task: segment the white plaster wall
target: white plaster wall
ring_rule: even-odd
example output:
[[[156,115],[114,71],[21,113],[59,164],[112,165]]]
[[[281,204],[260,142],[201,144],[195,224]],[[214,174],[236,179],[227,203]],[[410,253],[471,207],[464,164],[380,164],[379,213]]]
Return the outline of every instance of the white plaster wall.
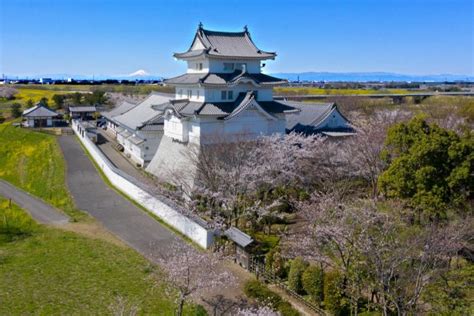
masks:
[[[131,144],[129,141],[129,146],[124,148],[124,152],[132,161],[141,166],[144,166],[145,162],[143,158],[142,157],[142,149],[140,145]]]
[[[141,137],[145,139],[145,142],[141,144],[142,156],[143,159],[145,163],[151,161],[157,150],[162,136],[163,136],[164,132],[162,129],[161,131],[145,132],[141,132],[137,133]]]
[[[187,60],[187,73],[208,73],[209,71],[209,60],[204,58],[198,58],[200,59],[195,59]],[[198,64],[201,63],[202,63],[202,69],[200,70],[199,71]]]
[[[232,60],[214,59],[210,58],[209,61],[209,72],[214,73],[218,73],[233,72],[234,70],[230,71],[224,70],[224,63],[245,63],[247,72],[252,73],[260,73],[261,71],[260,62],[258,59],[257,61],[253,60],[242,60],[234,59],[236,60],[230,59]]]
[[[285,134],[285,124],[286,122],[284,116],[277,116],[275,120],[271,120],[254,108],[251,108],[241,113],[230,120],[204,119],[197,119],[190,121],[189,141],[196,144],[207,143],[221,140],[222,138],[231,139],[252,139],[264,135],[271,135],[277,133]]]
[[[135,184],[111,164],[108,160],[90,139],[81,135],[79,124],[73,120],[72,125],[73,129],[81,142],[110,182],[117,188],[125,194],[129,196],[141,205],[164,221],[178,231],[188,237],[199,245],[204,248],[209,248],[213,241],[213,231],[206,228],[180,213],[161,201],[157,198]]]
[[[192,90],[192,94],[191,98],[189,98],[191,101],[198,101],[203,102],[205,99],[205,89],[203,88],[198,87],[194,86],[180,86],[175,88],[175,99],[188,99],[188,94],[188,90]]]
[[[171,115],[171,116],[165,119],[164,122],[164,135],[173,139],[177,140],[181,142],[187,142],[188,140],[188,122],[184,120],[181,120],[173,115]]]
[[[245,93],[249,91],[258,91],[257,101],[273,101],[273,92],[271,88],[259,88],[251,84],[239,84],[241,85],[234,86],[227,88],[221,88],[217,89],[211,88],[205,88],[205,100],[211,102],[219,102],[234,101],[238,97],[239,93],[243,92]],[[233,90],[233,100],[221,100],[221,90]]]

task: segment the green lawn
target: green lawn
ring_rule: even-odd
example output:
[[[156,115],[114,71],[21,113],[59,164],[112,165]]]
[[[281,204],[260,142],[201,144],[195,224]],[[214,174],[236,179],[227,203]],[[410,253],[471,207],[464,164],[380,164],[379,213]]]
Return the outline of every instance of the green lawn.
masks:
[[[9,123],[0,124],[0,178],[6,180],[15,185],[50,203],[62,210],[76,220],[86,216],[81,212],[77,211],[65,183],[65,163],[60,149],[55,136],[16,127],[13,126]]]
[[[155,283],[156,277],[152,278],[153,274],[160,272],[139,254],[130,249],[118,246],[105,241],[83,237],[74,233],[46,227],[35,223],[31,218],[14,204],[10,208],[7,201],[0,198],[0,315],[100,315],[111,314],[110,306],[116,304],[118,296],[139,307],[139,314],[173,315],[174,306],[173,299],[166,295],[164,285]],[[192,307],[188,307],[186,315],[195,315],[197,311]]]

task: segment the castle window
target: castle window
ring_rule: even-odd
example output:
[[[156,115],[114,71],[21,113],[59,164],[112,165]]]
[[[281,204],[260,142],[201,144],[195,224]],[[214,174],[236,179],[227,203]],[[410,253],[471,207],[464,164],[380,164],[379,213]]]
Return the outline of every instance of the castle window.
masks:
[[[224,63],[224,71],[232,71],[234,70],[235,64],[233,63]]]
[[[203,65],[204,64],[200,63],[198,65],[198,70],[202,70],[203,69]]]
[[[197,90],[197,98],[200,98],[200,92],[201,91]]]
[[[188,99],[192,98],[193,92],[192,94],[192,90],[187,90],[188,98]]]
[[[228,91],[224,90],[222,91],[221,92],[221,99],[224,100],[232,100],[233,98],[233,91],[231,90]]]

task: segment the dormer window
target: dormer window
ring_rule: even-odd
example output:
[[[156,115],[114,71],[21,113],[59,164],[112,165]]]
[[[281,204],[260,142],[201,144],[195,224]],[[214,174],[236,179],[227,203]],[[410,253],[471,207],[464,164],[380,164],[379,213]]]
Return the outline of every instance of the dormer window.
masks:
[[[224,71],[233,71],[235,68],[235,64],[233,63],[224,63]]]
[[[203,63],[195,63],[195,69],[198,70],[202,70],[203,68]]]
[[[233,98],[233,91],[231,90],[225,90],[221,91],[221,99],[224,100],[232,100]]]

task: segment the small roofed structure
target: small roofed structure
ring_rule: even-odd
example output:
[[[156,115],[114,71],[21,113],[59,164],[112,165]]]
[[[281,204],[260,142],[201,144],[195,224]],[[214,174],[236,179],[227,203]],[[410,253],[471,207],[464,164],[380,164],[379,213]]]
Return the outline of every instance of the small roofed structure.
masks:
[[[307,135],[320,134],[332,137],[337,137],[350,136],[356,133],[350,122],[338,109],[336,103],[314,103],[292,102],[284,101],[284,103],[297,109],[300,111],[294,112],[287,116],[286,127],[287,133],[295,132]]]
[[[94,106],[73,106],[69,107],[69,112],[72,118],[73,119],[88,120],[92,120],[94,119],[94,115],[97,111],[96,107]]]
[[[241,231],[235,227],[232,227],[224,232],[224,235],[230,240],[234,242],[235,246],[235,260],[238,264],[247,269],[249,267],[251,256],[249,250],[250,246],[254,241],[250,236]]]
[[[48,127],[54,127],[54,119],[58,117],[58,113],[50,109],[44,105],[40,103],[30,108],[23,111],[22,115],[25,120],[24,126],[33,128]]]

